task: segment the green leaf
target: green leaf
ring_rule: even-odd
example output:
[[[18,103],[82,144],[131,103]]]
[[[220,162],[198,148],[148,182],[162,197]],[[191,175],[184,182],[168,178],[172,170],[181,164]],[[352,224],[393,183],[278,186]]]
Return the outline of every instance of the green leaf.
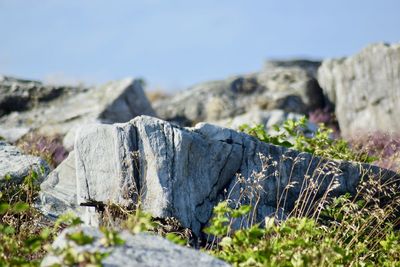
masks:
[[[9,235],[13,235],[15,232],[15,228],[10,226],[7,226],[3,228],[2,231],[4,234]]]
[[[4,177],[5,181],[11,181],[12,177],[11,174],[6,174]]]
[[[0,203],[0,214],[3,214],[9,211],[10,209],[10,205],[7,203]]]
[[[94,241],[94,237],[87,235],[81,230],[81,231],[76,232],[68,234],[66,236],[67,239],[72,241],[81,246],[89,244],[92,244]]]
[[[166,236],[167,239],[172,242],[179,245],[186,245],[187,241],[183,239],[178,235],[174,233],[167,233]]]
[[[23,202],[19,202],[15,204],[12,207],[12,211],[15,213],[20,213],[24,212],[29,209],[29,205],[27,203]]]
[[[237,209],[232,211],[232,217],[234,218],[238,218],[247,214],[251,211],[251,206],[249,205],[243,205],[241,206]]]

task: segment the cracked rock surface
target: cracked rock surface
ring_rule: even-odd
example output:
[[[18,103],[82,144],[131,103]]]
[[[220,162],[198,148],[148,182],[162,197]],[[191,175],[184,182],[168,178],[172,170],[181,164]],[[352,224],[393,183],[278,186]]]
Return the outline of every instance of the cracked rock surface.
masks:
[[[339,195],[347,192],[354,193],[358,182],[367,176],[374,175],[386,179],[397,174],[371,165],[324,159],[305,153],[261,142],[246,134],[202,122],[193,128],[182,128],[152,117],[140,116],[127,123],[110,125],[96,124],[84,126],[78,131],[75,144],[76,204],[89,206],[110,201],[122,205],[134,203],[140,198],[143,209],[156,217],[176,217],[184,227],[191,228],[195,234],[199,234],[211,217],[213,207],[220,201],[228,197],[235,203],[252,204],[255,208],[253,219],[261,223],[266,216],[272,216],[278,206],[281,213],[289,212],[294,206],[301,192],[301,188],[313,182],[319,186],[313,191],[317,200],[335,183],[335,187],[330,191],[330,195]],[[64,190],[65,186],[57,186],[57,182],[51,183],[44,182],[51,185],[43,193],[53,190]],[[59,175],[58,184],[63,183],[62,179],[67,179],[67,175]],[[70,193],[57,195],[65,200]],[[71,194],[74,187],[71,180]]]

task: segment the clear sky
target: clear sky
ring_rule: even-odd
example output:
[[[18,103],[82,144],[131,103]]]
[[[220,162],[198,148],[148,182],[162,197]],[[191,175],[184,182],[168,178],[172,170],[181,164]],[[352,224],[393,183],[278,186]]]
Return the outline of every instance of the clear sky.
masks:
[[[0,74],[65,83],[81,81],[87,84],[98,83],[127,76],[142,77],[148,82],[150,89],[161,88],[169,90],[180,89],[198,82],[226,77],[231,75],[256,71],[262,68],[265,58],[294,58],[305,57],[314,59],[345,56],[355,53],[371,42],[400,42],[400,0],[198,0],[107,0],[0,0]]]

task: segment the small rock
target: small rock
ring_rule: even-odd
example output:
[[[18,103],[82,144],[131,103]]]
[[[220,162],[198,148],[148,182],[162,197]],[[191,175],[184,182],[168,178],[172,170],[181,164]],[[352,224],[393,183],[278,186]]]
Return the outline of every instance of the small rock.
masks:
[[[16,142],[26,135],[26,134],[30,132],[31,130],[30,128],[22,127],[18,127],[4,128],[0,127],[0,137],[4,138],[4,140],[6,140],[11,143],[15,143]]]
[[[53,243],[53,248],[65,248],[69,242],[77,253],[88,252],[95,252],[110,253],[102,262],[102,266],[109,267],[127,266],[148,267],[157,267],[161,266],[170,267],[181,266],[204,267],[208,266],[213,267],[224,267],[230,265],[203,252],[185,247],[177,245],[159,236],[143,233],[132,235],[126,231],[120,232],[120,238],[126,242],[122,245],[105,248],[101,240],[105,235],[96,228],[84,227],[65,229]],[[87,235],[94,237],[93,243],[83,246],[78,246],[70,241],[66,240],[66,234],[82,231]],[[62,259],[55,255],[49,254],[44,259],[40,265],[44,267],[51,266],[55,264],[62,264]]]
[[[42,159],[38,157],[23,154],[18,148],[0,140],[0,183],[5,181],[6,178],[11,178],[11,182],[19,183],[33,171],[39,176],[37,182],[41,182],[45,178],[49,172],[49,168],[47,163]]]

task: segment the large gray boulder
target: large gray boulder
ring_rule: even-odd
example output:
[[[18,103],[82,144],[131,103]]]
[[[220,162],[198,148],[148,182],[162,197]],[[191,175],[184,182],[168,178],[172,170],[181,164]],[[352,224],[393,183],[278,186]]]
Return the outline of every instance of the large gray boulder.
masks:
[[[101,86],[89,88],[51,86],[42,84],[38,82],[32,82],[5,77],[0,82],[0,111],[3,115],[0,119],[0,133],[6,138],[18,133],[18,137],[29,131],[35,131],[42,135],[66,135],[65,145],[71,149],[73,144],[75,130],[80,125],[96,121],[104,123],[126,122],[138,115],[155,115],[153,110],[143,91],[143,82],[139,79],[128,78],[118,81],[109,82]],[[22,129],[17,133],[16,129]]]
[[[157,217],[177,217],[184,226],[190,228],[199,233],[202,225],[208,221],[213,207],[221,190],[226,187],[234,176],[241,161],[242,155],[239,144],[230,144],[226,142],[210,140],[192,130],[180,128],[166,122],[151,117],[141,116],[127,124],[101,125],[95,125],[81,128],[78,133],[75,145],[77,176],[78,203],[86,205],[110,200],[116,204],[127,205],[131,201],[140,196],[143,209]],[[138,156],[133,160],[134,155]]]
[[[49,168],[47,163],[41,158],[29,155],[23,154],[21,150],[14,146],[0,140],[0,184],[6,180],[11,178],[11,182],[20,183],[29,175],[33,172],[37,173],[37,178],[36,182],[40,182],[46,177],[49,172]]]
[[[132,235],[126,231],[120,232],[119,237],[126,242],[122,245],[117,245],[109,247],[105,247],[102,241],[104,234],[96,228],[84,227],[68,228],[62,232],[53,243],[52,247],[55,249],[66,248],[69,244],[77,253],[90,252],[110,253],[102,262],[102,266],[117,267],[135,266],[140,267],[157,267],[161,266],[170,267],[182,266],[203,267],[226,267],[230,265],[203,252],[185,247],[177,245],[159,236],[142,233]],[[94,238],[93,243],[82,246],[78,246],[74,243],[66,238],[67,234],[78,232],[82,230],[84,234]],[[51,253],[44,258],[41,264],[44,267],[52,266],[55,264],[63,264],[62,258]]]
[[[163,119],[187,126],[201,121],[205,121],[209,122],[234,117],[244,113],[256,107],[266,110],[281,109],[287,112],[293,112],[306,114],[311,110],[325,106],[322,91],[315,78],[315,71],[317,62],[298,61],[287,61],[285,65],[283,61],[276,61],[266,65],[266,67],[261,72],[252,74],[232,77],[224,80],[208,82],[196,85],[172,97],[154,103],[154,107],[159,117]]]
[[[400,118],[398,115],[400,111],[400,44],[394,44],[390,45],[381,43],[368,46],[359,53],[348,58],[324,60],[318,72],[318,80],[326,95],[336,106],[336,114],[342,133],[348,137],[364,134],[369,131],[400,132]]]
[[[386,179],[397,174],[371,165],[323,159],[309,154],[261,142],[248,135],[202,122],[193,128],[182,128],[161,120],[146,116],[139,116],[128,123],[109,125],[93,124],[82,127],[77,134],[75,145],[75,164],[77,199],[77,205],[94,206],[111,202],[122,205],[129,205],[137,202],[139,197],[143,209],[156,217],[176,217],[184,227],[191,228],[195,234],[199,234],[211,217],[213,207],[220,201],[229,197],[234,203],[245,203],[255,205],[254,220],[261,222],[267,216],[271,216],[278,207],[288,213],[295,205],[306,184],[318,185],[311,193],[314,197],[308,198],[315,200],[321,197],[328,191],[330,195],[339,195],[347,192],[354,193],[360,180],[371,174]]]

